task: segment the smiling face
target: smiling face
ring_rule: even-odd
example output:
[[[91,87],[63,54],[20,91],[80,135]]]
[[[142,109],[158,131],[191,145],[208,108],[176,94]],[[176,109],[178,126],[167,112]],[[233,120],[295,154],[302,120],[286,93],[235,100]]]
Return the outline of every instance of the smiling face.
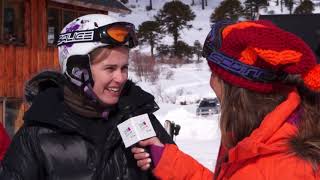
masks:
[[[107,48],[103,48],[95,50],[91,55],[92,61],[91,69],[93,81],[94,81],[93,91],[102,102],[107,105],[113,105],[117,103],[124,85],[128,78],[128,64],[129,52],[128,48],[122,47],[116,47],[111,49]]]

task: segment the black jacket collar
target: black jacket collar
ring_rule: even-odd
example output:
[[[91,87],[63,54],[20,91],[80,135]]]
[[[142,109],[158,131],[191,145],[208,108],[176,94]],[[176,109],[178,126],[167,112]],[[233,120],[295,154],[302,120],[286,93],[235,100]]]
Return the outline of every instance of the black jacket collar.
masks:
[[[64,82],[61,78],[65,79],[61,74],[54,72],[44,72],[30,80],[26,87],[26,94],[28,102],[32,104],[28,111],[24,115],[25,124],[30,125],[34,124],[46,126],[55,127],[60,130],[68,131],[81,131],[81,128],[77,121],[72,118],[66,118],[66,112],[70,110],[64,102],[64,97],[63,90]],[[146,92],[139,87],[135,85],[132,81],[128,80],[125,86],[116,108],[110,113],[110,116],[118,116],[119,120],[123,120],[134,116],[146,113],[152,113],[160,108],[156,104],[152,95]]]

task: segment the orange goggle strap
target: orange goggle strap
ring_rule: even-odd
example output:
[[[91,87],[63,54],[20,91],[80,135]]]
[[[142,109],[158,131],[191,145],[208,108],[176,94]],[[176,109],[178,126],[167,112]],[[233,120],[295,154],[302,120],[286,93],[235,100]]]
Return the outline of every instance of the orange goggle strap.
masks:
[[[118,22],[110,24],[100,27],[96,29],[87,30],[81,31],[76,31],[60,34],[57,44],[59,46],[65,45],[68,44],[88,42],[101,42],[108,45],[119,46],[126,45],[130,48],[132,48],[138,45],[138,42],[135,33],[135,28],[133,24],[125,22]]]

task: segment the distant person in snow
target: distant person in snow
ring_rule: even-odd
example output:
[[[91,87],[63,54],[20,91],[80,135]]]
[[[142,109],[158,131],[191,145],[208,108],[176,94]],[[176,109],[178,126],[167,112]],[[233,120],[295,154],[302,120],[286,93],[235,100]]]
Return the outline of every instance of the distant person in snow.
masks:
[[[261,180],[266,179],[284,179],[297,180],[306,179],[311,180],[320,179],[320,96],[320,68],[312,51],[301,39],[294,35],[281,29],[270,22],[262,20],[258,21],[248,21],[235,23],[227,21],[218,22],[213,25],[204,43],[203,54],[207,61],[212,72],[210,82],[212,88],[221,102],[221,111],[220,125],[222,142],[214,173],[204,167],[189,156],[180,151],[177,146],[164,143],[156,137],[140,142],[141,146],[156,146],[158,151],[151,151],[151,154],[157,154],[158,158],[153,160],[154,166],[153,173],[160,179],[191,179],[197,180],[228,179],[232,180],[249,179]],[[141,148],[131,148],[138,165],[143,170],[150,169],[150,160]]]
[[[2,124],[0,122],[0,161],[2,160],[5,154],[7,149],[8,149],[10,143],[10,139],[9,136],[6,131]]]
[[[24,124],[14,137],[0,168],[0,180],[7,180],[118,180],[138,180],[155,179],[151,172],[145,172],[140,170],[130,150],[125,148],[117,128],[117,125],[131,117],[147,113],[155,131],[160,140],[165,143],[174,143],[170,137],[153,114],[158,108],[153,96],[143,90],[132,82],[128,80],[129,50],[137,45],[134,25],[127,22],[120,22],[108,15],[92,14],[77,18],[65,26],[59,37],[58,44],[59,60],[62,73],[45,71],[32,78],[26,86],[26,99],[30,102],[31,106],[24,116]]]

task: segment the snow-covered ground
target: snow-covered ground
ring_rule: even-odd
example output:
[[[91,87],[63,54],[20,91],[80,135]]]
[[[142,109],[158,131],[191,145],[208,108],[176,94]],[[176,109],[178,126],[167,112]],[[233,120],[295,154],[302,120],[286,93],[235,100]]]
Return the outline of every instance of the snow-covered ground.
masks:
[[[174,139],[181,150],[190,155],[210,170],[213,170],[215,164],[219,146],[220,144],[220,135],[218,125],[219,114],[205,117],[200,117],[196,116],[196,109],[198,105],[197,100],[210,97],[215,97],[214,93],[211,89],[209,84],[210,72],[205,61],[202,63],[197,65],[193,64],[187,64],[177,68],[170,68],[174,73],[173,79],[160,79],[156,85],[146,82],[138,81],[133,72],[129,72],[129,77],[145,90],[151,93],[155,96],[160,108],[155,114],[162,124],[167,120],[173,121],[181,126],[180,134]],[[179,101],[186,101],[188,105],[180,105]],[[159,98],[159,91],[161,91],[161,97],[167,97],[167,99],[163,99]]]
[[[181,126],[180,134],[175,138],[176,143],[181,150],[190,155],[197,160],[206,167],[212,171],[216,162],[216,157],[218,153],[218,148],[220,144],[220,134],[218,126],[218,122],[219,114],[215,115],[206,117],[197,117],[195,113],[196,108],[196,104],[182,106],[180,105],[165,104],[159,103],[161,109],[157,112],[155,114],[163,125],[165,120],[169,120],[173,121]]]

